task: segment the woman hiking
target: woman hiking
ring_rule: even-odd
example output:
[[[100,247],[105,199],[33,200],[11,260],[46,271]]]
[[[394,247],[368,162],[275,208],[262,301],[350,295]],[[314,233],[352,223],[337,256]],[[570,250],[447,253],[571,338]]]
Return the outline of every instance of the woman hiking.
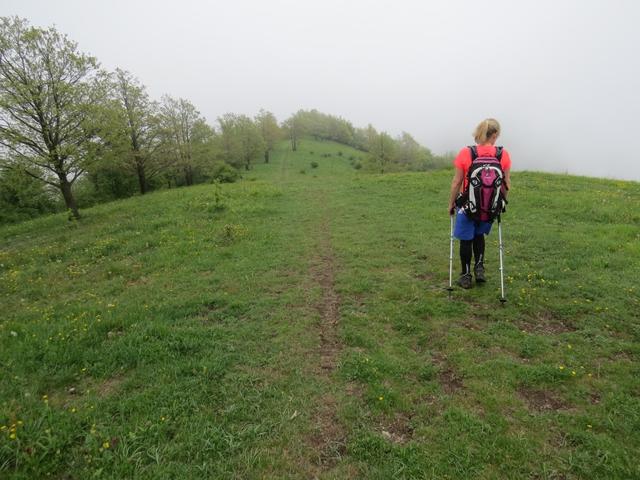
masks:
[[[461,274],[457,282],[462,288],[468,289],[472,287],[471,262],[473,256],[475,261],[474,272],[476,283],[486,282],[484,265],[485,237],[491,230],[493,219],[503,210],[502,197],[506,202],[506,193],[510,187],[510,176],[511,160],[507,151],[495,145],[500,133],[500,126],[497,120],[489,118],[479,123],[474,132],[475,146],[463,148],[454,160],[455,172],[452,182],[448,211],[451,216],[457,211],[454,232],[454,237],[460,241]],[[489,176],[490,183],[479,181],[480,175]],[[473,187],[469,189],[470,175],[475,176],[472,180]],[[482,167],[488,167],[481,173]]]

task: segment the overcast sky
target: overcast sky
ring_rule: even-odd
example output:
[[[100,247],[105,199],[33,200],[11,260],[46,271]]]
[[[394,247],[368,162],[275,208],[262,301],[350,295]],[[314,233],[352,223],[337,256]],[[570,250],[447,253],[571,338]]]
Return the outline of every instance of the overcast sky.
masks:
[[[361,127],[369,123],[394,135],[406,130],[437,154],[472,143],[471,131],[480,120],[491,115],[501,121],[503,133],[500,142],[511,152],[515,169],[541,170],[640,180],[640,0],[486,0],[482,1],[268,0],[182,1],[150,0],[2,0],[0,15],[18,15],[39,26],[55,25],[110,70],[119,67],[133,72],[157,99],[164,93],[191,100],[211,124],[224,112],[255,114],[261,107],[273,111],[281,121],[300,108],[313,108],[346,118]]]

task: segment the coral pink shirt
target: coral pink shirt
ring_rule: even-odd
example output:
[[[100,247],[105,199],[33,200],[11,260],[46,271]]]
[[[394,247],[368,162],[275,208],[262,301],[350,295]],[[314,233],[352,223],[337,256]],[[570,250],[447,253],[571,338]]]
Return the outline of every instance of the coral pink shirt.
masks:
[[[461,149],[453,162],[455,167],[463,171],[464,184],[463,185],[463,191],[466,189],[468,180],[467,179],[467,174],[472,162],[470,149],[467,147]],[[478,145],[476,146],[479,157],[486,156],[495,156],[496,152],[496,147],[492,145]],[[501,160],[501,167],[505,172],[510,169],[512,164],[509,153],[503,148]]]

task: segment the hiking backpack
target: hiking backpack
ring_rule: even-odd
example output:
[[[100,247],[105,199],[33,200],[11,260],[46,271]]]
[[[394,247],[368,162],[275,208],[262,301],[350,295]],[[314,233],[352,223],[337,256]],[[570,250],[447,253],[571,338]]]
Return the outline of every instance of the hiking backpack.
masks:
[[[504,172],[501,165],[503,147],[496,147],[496,152],[494,156],[478,156],[477,146],[470,146],[471,162],[467,175],[467,188],[464,195],[466,202],[464,209],[465,214],[473,220],[491,222],[503,211],[505,203],[504,192],[506,186],[504,182]]]

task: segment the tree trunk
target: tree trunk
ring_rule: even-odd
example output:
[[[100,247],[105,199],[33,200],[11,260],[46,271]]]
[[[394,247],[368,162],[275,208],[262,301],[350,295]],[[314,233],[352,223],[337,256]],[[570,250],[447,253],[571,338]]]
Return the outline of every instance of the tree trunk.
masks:
[[[264,155],[265,163],[269,163],[269,150],[265,150]]]
[[[185,177],[185,181],[187,186],[192,186],[193,184],[193,173],[192,169],[190,165],[186,165],[184,169]]]
[[[147,191],[147,188],[146,175],[144,167],[145,166],[139,163],[138,163],[136,167],[139,184],[140,192],[143,196]]]
[[[60,189],[64,198],[65,203],[66,207],[72,214],[75,219],[79,219],[80,216],[76,202],[71,189],[71,183],[69,183],[65,175],[59,175],[60,183]]]

